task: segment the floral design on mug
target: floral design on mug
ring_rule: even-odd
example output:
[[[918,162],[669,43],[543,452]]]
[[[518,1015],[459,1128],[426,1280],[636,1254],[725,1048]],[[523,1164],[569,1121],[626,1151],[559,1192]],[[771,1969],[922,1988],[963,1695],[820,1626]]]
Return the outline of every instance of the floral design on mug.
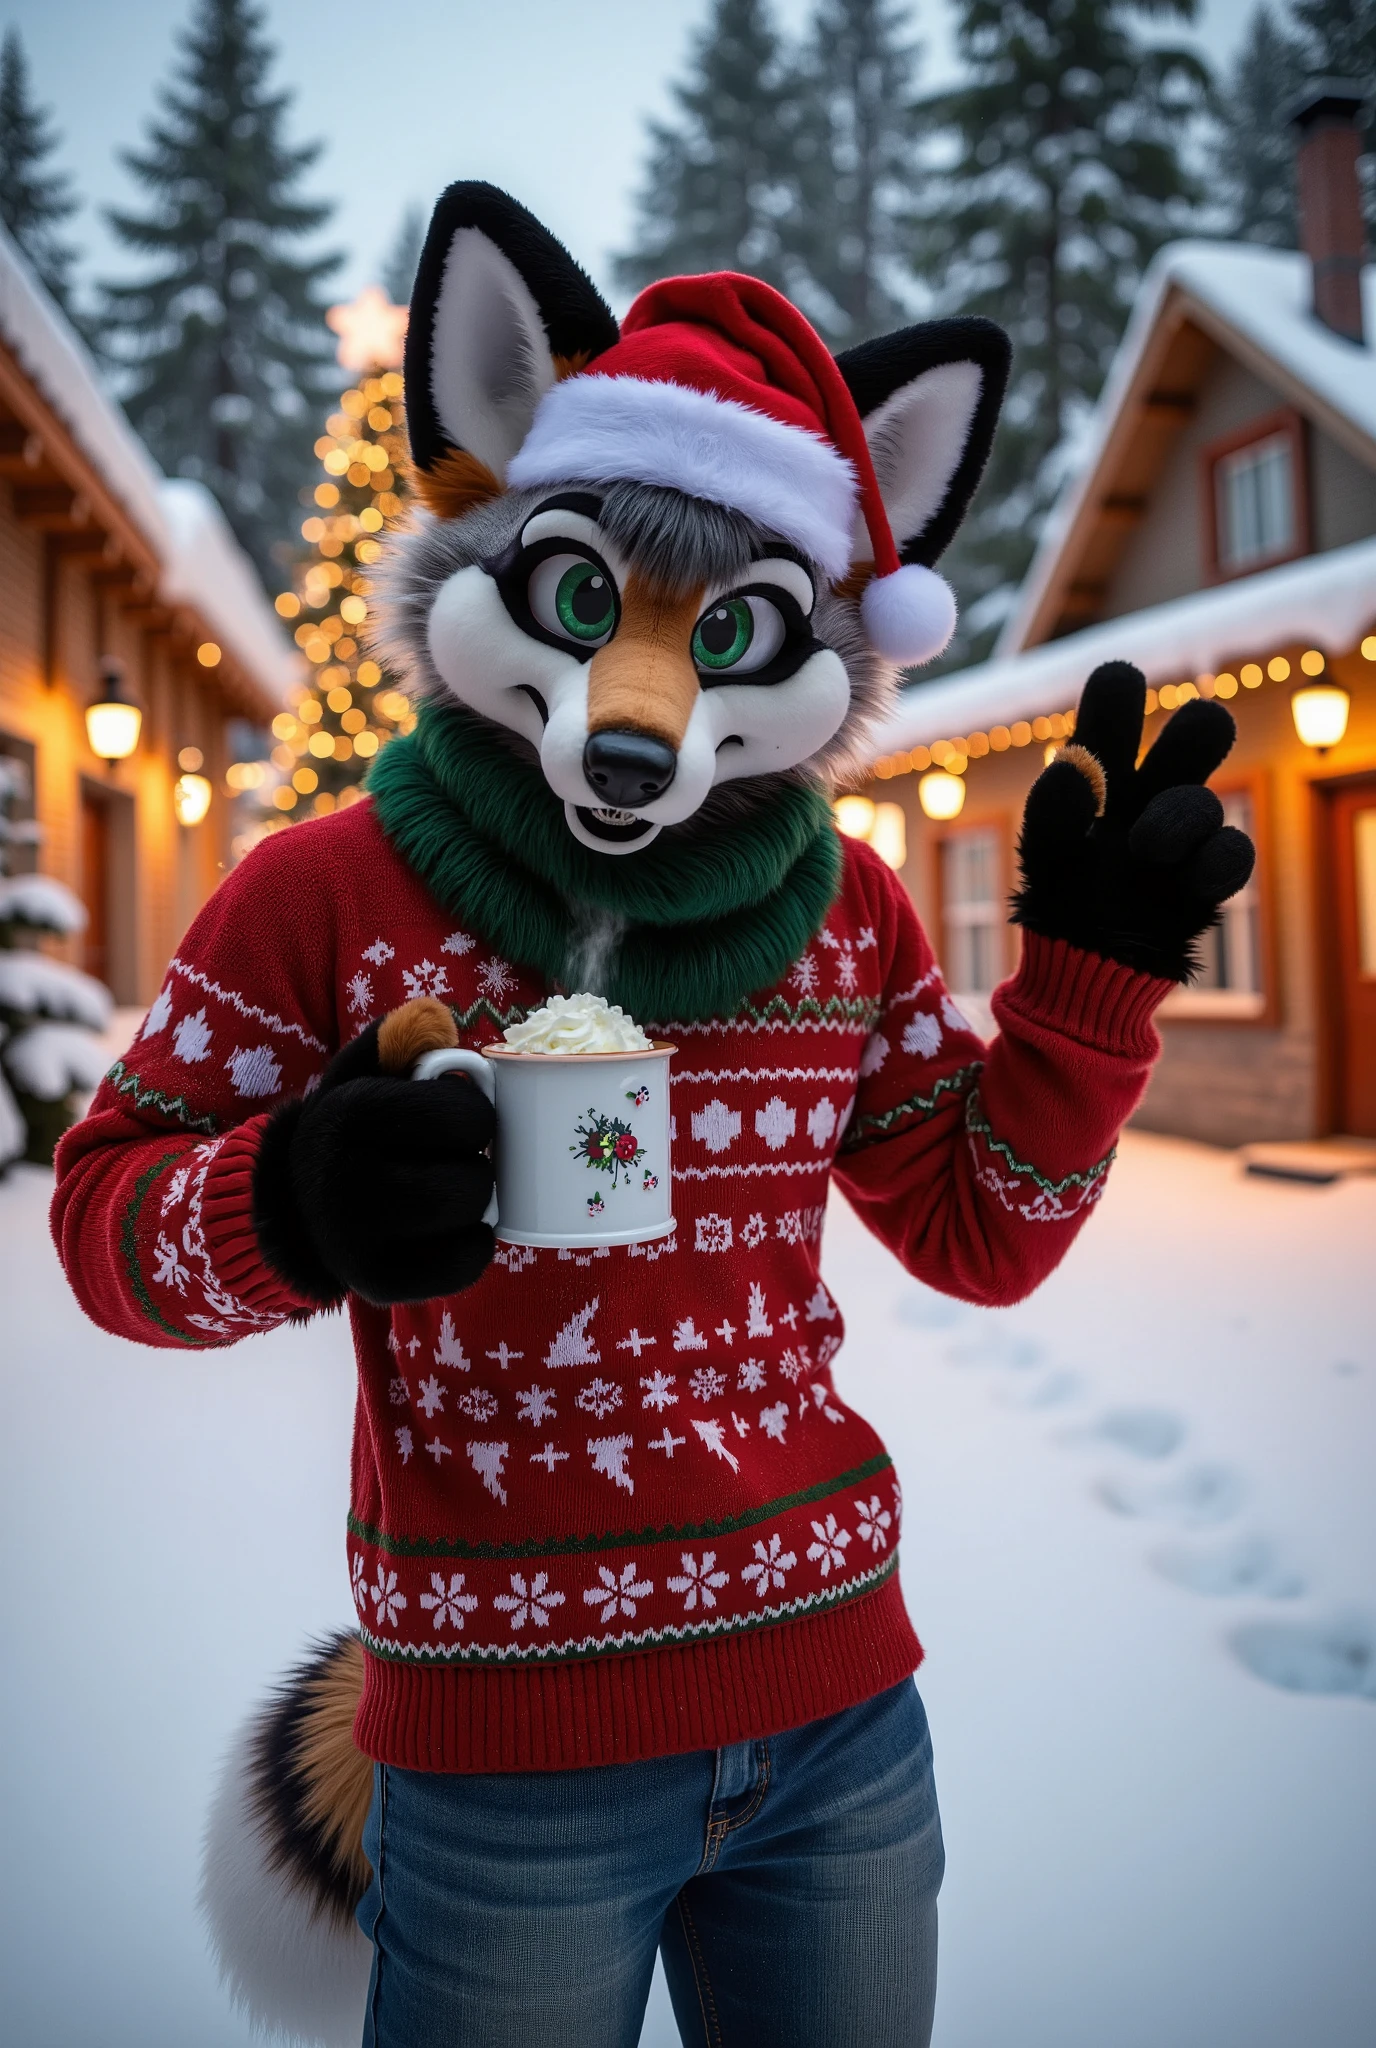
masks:
[[[613,1188],[618,1186],[623,1173],[629,1178],[631,1171],[644,1158],[644,1150],[628,1124],[619,1118],[604,1116],[591,1107],[585,1120],[575,1126],[578,1142],[569,1148],[590,1168],[610,1174]]]
[[[650,1100],[650,1091],[648,1085],[642,1085],[634,1090],[627,1089],[625,1098],[636,1107],[643,1107]]]
[[[643,1172],[642,1189],[645,1193],[652,1191],[658,1187],[658,1177],[647,1168]]]
[[[606,1207],[601,1193],[594,1193],[587,1201],[586,1206],[589,1217],[594,1218],[601,1214]]]

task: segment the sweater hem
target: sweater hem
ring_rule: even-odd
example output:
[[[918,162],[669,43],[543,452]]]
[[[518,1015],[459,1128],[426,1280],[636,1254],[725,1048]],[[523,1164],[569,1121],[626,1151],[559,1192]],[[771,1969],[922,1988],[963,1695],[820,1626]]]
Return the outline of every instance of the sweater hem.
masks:
[[[213,1267],[222,1285],[249,1309],[278,1316],[318,1312],[322,1304],[288,1288],[265,1262],[253,1220],[253,1180],[259,1152],[270,1118],[261,1114],[235,1129],[223,1141],[207,1173],[202,1209],[202,1224]]]
[[[896,1573],[871,1593],[806,1618],[696,1642],[600,1658],[495,1669],[385,1662],[364,1651],[364,1691],[354,1725],[354,1743],[373,1760],[402,1768],[463,1773],[564,1769],[633,1762],[763,1738],[863,1703],[915,1672],[924,1654],[908,1618]]]
[[[1050,939],[1025,929],[1021,959],[1015,974],[994,994],[994,1009],[1009,1008],[1030,1022],[1055,1031],[1097,1051],[1154,1061],[1160,1051],[1160,1041],[1152,1020],[1154,1012],[1176,985],[1074,946],[1064,939]]]

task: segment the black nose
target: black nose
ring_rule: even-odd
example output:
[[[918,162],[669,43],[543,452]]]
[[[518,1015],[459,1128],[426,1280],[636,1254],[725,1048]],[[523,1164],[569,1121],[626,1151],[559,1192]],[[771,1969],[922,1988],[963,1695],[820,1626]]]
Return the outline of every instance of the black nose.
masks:
[[[636,809],[660,797],[675,779],[676,753],[665,743],[652,737],[629,731],[608,730],[592,734],[586,742],[583,755],[585,779],[601,801],[610,807]]]

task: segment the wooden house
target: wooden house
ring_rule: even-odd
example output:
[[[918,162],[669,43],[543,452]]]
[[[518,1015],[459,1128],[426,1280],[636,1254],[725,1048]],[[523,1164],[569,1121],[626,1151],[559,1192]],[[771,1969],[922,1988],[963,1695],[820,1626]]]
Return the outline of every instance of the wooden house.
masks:
[[[1197,241],[1167,247],[1149,271],[1075,474],[1051,520],[992,660],[908,690],[886,729],[851,827],[887,840],[963,1000],[985,1021],[987,994],[1013,963],[1016,935],[1005,923],[1017,827],[1028,787],[1071,724],[1082,683],[1100,661],[1125,658],[1146,671],[1151,740],[1169,711],[1196,694],[1226,700],[1238,723],[1238,742],[1213,785],[1259,846],[1256,875],[1206,943],[1202,978],[1169,999],[1160,1016],[1165,1050],[1138,1123],[1225,1144],[1348,1133],[1376,1138],[1376,268],[1364,266],[1357,180],[1357,96],[1329,87],[1299,116],[1303,253]]]
[[[90,356],[7,236],[0,232],[0,754],[23,762],[37,832],[10,852],[12,868],[35,867],[68,883],[88,908],[88,927],[68,945],[69,959],[109,984],[119,1004],[145,1004],[155,992],[177,939],[230,860],[226,727],[235,717],[265,725],[282,707],[299,665],[252,567],[208,493],[191,481],[165,478],[102,387]],[[126,758],[105,760],[93,750],[86,712],[112,689],[140,712],[138,742]]]

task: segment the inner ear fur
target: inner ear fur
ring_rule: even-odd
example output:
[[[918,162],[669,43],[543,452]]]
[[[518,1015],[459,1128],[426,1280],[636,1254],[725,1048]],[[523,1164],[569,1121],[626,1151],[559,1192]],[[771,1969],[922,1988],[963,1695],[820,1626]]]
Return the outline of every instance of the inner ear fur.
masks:
[[[588,363],[618,338],[617,322],[591,281],[557,240],[524,207],[492,185],[472,180],[450,186],[437,203],[423,249],[412,298],[405,357],[407,415],[416,486],[433,511],[454,518],[503,489],[506,463],[523,441],[543,392],[571,366]]]
[[[860,413],[901,561],[929,567],[937,560],[957,531],[987,462],[1010,368],[1011,350],[1007,335],[994,323],[974,316],[925,323],[858,345],[836,359]],[[868,553],[868,537],[857,533],[857,557]]]

